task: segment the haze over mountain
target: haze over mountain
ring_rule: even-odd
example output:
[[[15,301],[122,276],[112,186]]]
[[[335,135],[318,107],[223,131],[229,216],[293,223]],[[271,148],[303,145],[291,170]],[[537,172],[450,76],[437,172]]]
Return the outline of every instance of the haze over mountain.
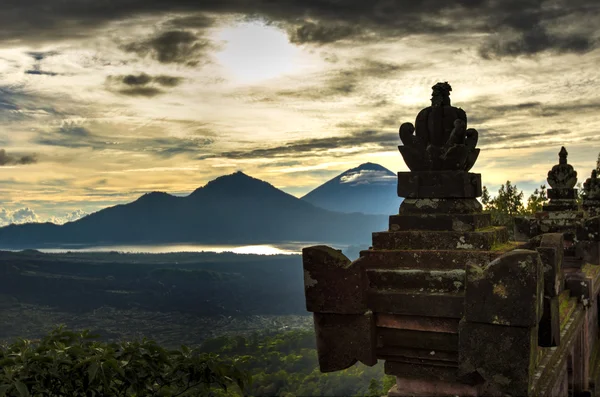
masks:
[[[159,192],[147,193],[131,203],[110,207],[86,216],[76,221],[60,225],[50,223],[13,225],[0,228],[0,248],[17,248],[72,244],[176,243],[213,243],[224,244],[281,242],[288,241],[317,241],[348,244],[369,244],[372,232],[387,229],[387,216],[337,213],[320,208],[286,193],[263,181],[251,177],[241,172],[236,173],[220,177],[184,197],[178,197]]]
[[[364,163],[357,167],[346,171],[306,194],[302,199],[314,205],[328,210],[348,213],[359,212],[370,214],[390,215],[397,213],[402,199],[397,196],[397,177],[395,173],[380,165],[372,163]]]

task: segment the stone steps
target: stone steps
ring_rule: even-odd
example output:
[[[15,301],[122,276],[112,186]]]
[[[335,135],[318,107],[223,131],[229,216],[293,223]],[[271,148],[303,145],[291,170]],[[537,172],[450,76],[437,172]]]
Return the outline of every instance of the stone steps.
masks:
[[[379,232],[373,233],[373,247],[376,251],[378,249],[395,250],[424,250],[434,248],[440,250],[481,250],[488,251],[493,249],[508,242],[509,237],[507,228],[502,227],[492,227],[481,230],[470,232],[442,231],[418,231],[414,230],[402,231]]]
[[[373,312],[380,313],[389,313],[405,315],[434,317],[451,318],[461,319],[464,311],[464,291],[458,292],[429,292],[417,290],[368,290],[366,295],[367,305]]]
[[[464,290],[465,280],[465,269],[447,270],[431,270],[409,269],[366,269],[368,288],[375,290],[417,290],[421,292],[459,292]]]

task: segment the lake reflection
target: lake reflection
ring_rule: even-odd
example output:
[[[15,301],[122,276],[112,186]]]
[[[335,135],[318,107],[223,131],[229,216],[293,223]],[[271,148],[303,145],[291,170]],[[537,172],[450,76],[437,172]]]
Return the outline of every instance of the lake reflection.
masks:
[[[52,248],[37,248],[38,251],[46,253],[86,252],[106,252],[115,251],[125,253],[149,253],[154,254],[184,252],[212,252],[216,253],[229,252],[240,254],[275,255],[296,255],[300,254],[303,247],[314,245],[316,243],[308,242],[295,242],[291,243],[264,244],[254,245],[217,245],[195,244],[175,244],[153,245],[115,245],[93,246],[67,246]],[[339,246],[335,247],[341,249],[345,247]]]

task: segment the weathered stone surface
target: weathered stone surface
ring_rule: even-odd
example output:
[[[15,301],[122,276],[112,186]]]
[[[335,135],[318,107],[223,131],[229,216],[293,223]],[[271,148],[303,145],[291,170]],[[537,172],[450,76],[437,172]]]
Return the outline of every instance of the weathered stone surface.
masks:
[[[480,197],[482,193],[481,174],[470,173],[463,171],[424,171],[420,172],[398,172],[398,196],[406,198],[473,198]]]
[[[360,252],[360,257],[364,259],[364,269],[412,269],[416,268],[420,270],[442,270],[463,269],[465,264],[468,262],[476,263],[482,265],[492,260],[499,255],[494,251],[462,251],[442,250],[438,251],[428,250],[396,250],[370,249]]]
[[[467,282],[465,296],[465,321],[492,324],[498,324],[522,327],[531,327],[538,324],[543,311],[543,283],[542,266],[539,255],[536,251],[524,250],[514,250],[503,255],[483,268],[472,266],[467,266]]]
[[[350,315],[313,313],[314,320],[319,364],[321,372],[331,372],[346,369],[359,361],[371,367],[377,363],[376,354],[376,340],[374,316],[371,311],[358,315]]]
[[[491,250],[498,246],[508,242],[508,232],[506,228],[502,227],[491,227],[480,231],[470,232],[438,231],[407,231],[379,232],[373,233],[373,249],[413,249],[417,250],[428,249],[453,250]]]
[[[417,290],[394,290],[374,291],[372,290],[367,293],[367,303],[369,308],[376,312],[421,316],[434,316],[452,318],[461,318],[463,314],[463,306],[464,294],[455,292],[449,293],[431,293],[421,292]]]
[[[476,198],[446,199],[432,198],[414,199],[406,198],[401,204],[399,208],[399,215],[409,214],[464,214],[481,213],[482,209],[481,203]]]
[[[552,200],[556,199],[561,200],[577,200],[577,189],[569,188],[557,188],[555,189],[548,189],[547,194],[548,198]]]
[[[594,241],[579,241],[576,245],[576,256],[582,259],[583,262],[592,264],[593,265],[600,265],[600,242]]]
[[[410,316],[385,313],[378,313],[376,316],[376,324],[378,327],[409,330],[432,332],[457,333],[459,320],[453,319],[434,317]]]
[[[530,395],[529,393],[537,355],[538,341],[538,327],[529,328],[469,322],[462,320],[459,327],[459,375],[466,375],[478,374],[488,383],[483,395],[494,395],[499,392],[504,393],[498,395],[525,396]]]
[[[571,211],[575,211],[578,209],[578,205],[576,202],[570,203],[566,203],[562,202],[554,203],[550,202],[552,203],[545,205],[542,206],[542,210],[545,211],[554,212]]]
[[[465,278],[465,272],[463,269],[451,270],[431,270],[409,269],[370,269],[366,271],[368,288],[374,290],[402,290],[407,289],[418,290],[426,292],[459,292],[464,290]]]
[[[515,247],[511,244],[508,244],[500,249],[492,251],[444,250],[370,250],[360,251],[361,258],[364,258],[362,265],[364,269],[369,269],[373,268],[382,269],[389,269],[450,270],[455,269],[464,270],[466,264],[470,264],[478,266],[483,266],[496,258],[506,251]]]
[[[543,265],[544,283],[544,296],[553,297],[559,295],[563,287],[563,278],[562,265],[564,257],[564,238],[562,234],[558,233],[552,233],[550,234],[543,234],[540,242],[540,246],[536,249],[540,256]]]
[[[436,352],[438,351],[451,352],[458,352],[458,333],[433,332],[405,330],[389,328],[377,327],[377,347],[385,349],[389,347],[420,349]],[[428,357],[434,360],[435,357]],[[434,354],[429,356],[436,356]]]
[[[414,363],[408,363],[389,360],[385,362],[384,367],[385,374],[414,379],[435,380],[449,382],[457,382],[459,378],[456,365],[452,366],[440,364],[438,365],[424,365],[418,362]]]
[[[458,350],[450,352],[447,351],[426,349],[420,349],[409,347],[402,347],[386,346],[377,348],[377,358],[380,360],[401,361],[405,359],[429,360],[435,355],[436,360],[443,361],[455,365],[458,361]]]
[[[595,217],[589,218],[584,221],[577,230],[577,239],[581,241],[600,241],[600,215]]]
[[[589,278],[584,273],[579,272],[568,274],[565,281],[566,287],[570,292],[572,296],[577,298],[580,303],[587,307],[591,306],[591,300],[595,297],[593,296],[594,292],[594,280]]]
[[[477,229],[485,228],[491,226],[491,219],[490,214],[475,213],[473,214],[430,214],[408,215],[396,215],[390,216],[389,227],[389,231],[406,230],[421,230],[444,231],[457,231],[461,232],[468,231],[473,231]]]
[[[366,311],[366,307],[362,285],[362,274],[359,261],[352,262],[338,250],[325,246],[311,246],[303,249],[304,282],[307,310],[313,312],[349,314],[360,314]]]
[[[545,296],[544,299],[544,303],[543,314],[539,324],[538,345],[542,347],[552,347],[560,345],[560,323],[559,300],[558,296],[551,297]]]

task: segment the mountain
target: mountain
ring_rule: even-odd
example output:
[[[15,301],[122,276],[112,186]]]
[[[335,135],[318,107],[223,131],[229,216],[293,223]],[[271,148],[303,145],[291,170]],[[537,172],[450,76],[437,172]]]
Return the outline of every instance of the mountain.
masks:
[[[346,171],[313,190],[301,199],[323,209],[347,213],[360,212],[367,214],[381,214],[386,215],[397,214],[402,199],[397,196],[397,175],[380,165],[372,163],[365,163],[357,167]]]
[[[31,248],[63,244],[83,244],[98,245],[102,244],[163,243],[201,243],[224,244],[272,243],[285,241],[322,242],[344,244],[369,244],[372,232],[387,229],[387,217],[361,214],[345,214],[324,210],[284,192],[263,181],[251,177],[241,172],[214,179],[185,197],[178,197],[159,192],[147,193],[131,203],[106,208],[64,225],[44,224],[11,225],[0,229],[0,248]]]

